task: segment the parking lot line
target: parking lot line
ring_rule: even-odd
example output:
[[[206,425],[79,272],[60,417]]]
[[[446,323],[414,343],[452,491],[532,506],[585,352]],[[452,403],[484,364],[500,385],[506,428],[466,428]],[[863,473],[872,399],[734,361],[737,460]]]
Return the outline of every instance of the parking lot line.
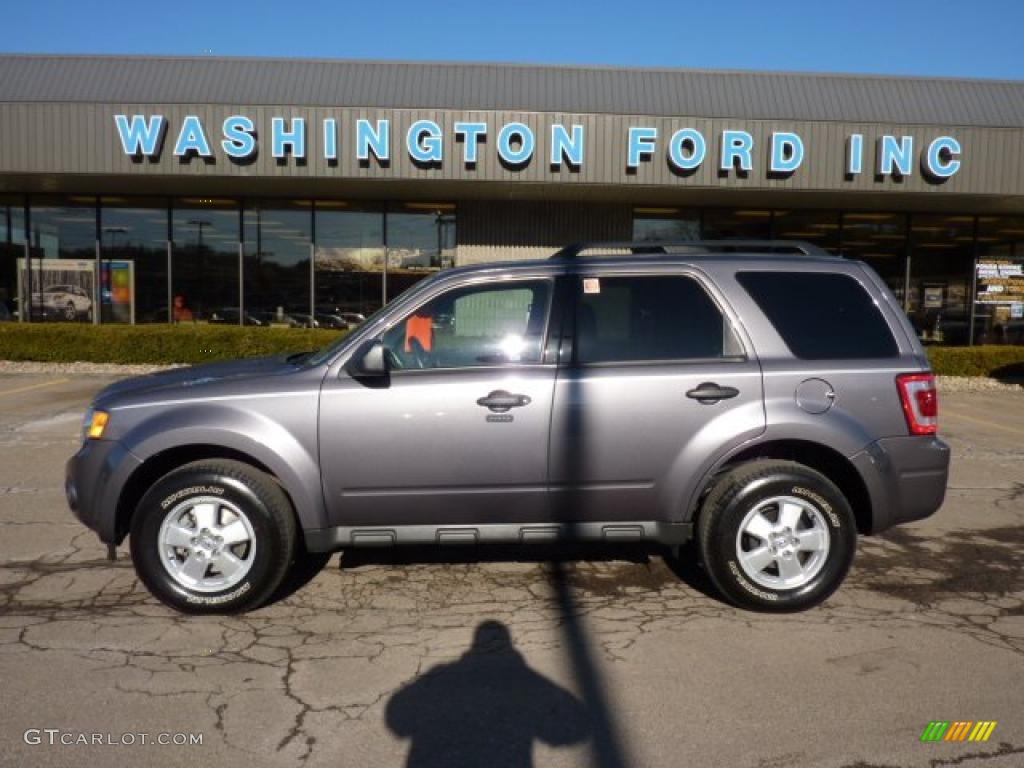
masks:
[[[1024,430],[1017,428],[970,416],[963,414],[945,407],[942,411],[942,416],[966,421],[1019,435],[1024,435]]]
[[[5,390],[0,390],[0,396],[15,394],[19,393],[47,387],[71,381],[71,378],[61,378],[26,386]]]

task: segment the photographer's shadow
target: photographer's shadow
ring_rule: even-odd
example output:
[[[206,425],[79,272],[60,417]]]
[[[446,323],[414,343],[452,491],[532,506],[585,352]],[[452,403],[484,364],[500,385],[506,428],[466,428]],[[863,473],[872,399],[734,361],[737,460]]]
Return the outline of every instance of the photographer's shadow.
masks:
[[[408,768],[466,768],[480,765],[489,768],[527,768],[533,765],[533,741],[553,746],[568,746],[589,740],[592,726],[587,708],[578,698],[530,668],[513,644],[508,628],[498,621],[486,621],[477,626],[472,646],[455,662],[437,665],[392,695],[386,709],[386,724],[398,737],[411,739],[407,764]]]

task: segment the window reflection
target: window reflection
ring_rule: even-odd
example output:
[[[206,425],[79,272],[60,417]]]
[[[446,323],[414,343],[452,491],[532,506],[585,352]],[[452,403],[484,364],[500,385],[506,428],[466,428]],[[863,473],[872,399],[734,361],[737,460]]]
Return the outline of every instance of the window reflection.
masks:
[[[283,201],[279,202],[260,202],[245,209],[245,310],[252,321],[262,324],[282,324],[292,326],[310,326],[314,323],[311,313],[311,249],[312,203],[308,201]]]
[[[774,212],[773,222],[774,232],[777,239],[806,241],[838,255],[840,251],[840,217],[838,212],[793,210],[780,210]]]
[[[344,201],[261,201],[242,205],[239,200],[177,199],[172,206],[157,198],[32,195],[30,199],[0,195],[0,320],[17,317],[23,295],[27,319],[88,322],[98,310],[101,322],[163,322],[168,319],[255,324],[350,326],[423,278],[455,263],[456,211],[451,203],[355,204]],[[635,240],[746,239],[801,239],[872,265],[906,306],[919,335],[928,343],[965,344],[970,338],[973,309],[975,343],[1024,343],[1024,217],[908,214],[889,212],[648,207],[634,209],[633,234]],[[239,308],[240,240],[244,258],[244,317]],[[970,295],[975,252],[979,263],[979,295]],[[517,338],[508,336],[503,354],[512,360]],[[26,252],[26,233],[32,269],[17,267]],[[168,269],[168,216],[172,258]]]
[[[386,293],[389,301],[428,275],[441,269],[453,266],[456,243],[454,205],[448,204],[428,204],[410,203],[399,209],[387,212],[386,225],[387,260]]]
[[[942,216],[912,215],[910,226],[911,233],[910,284],[907,305],[912,322],[924,340],[957,345],[969,344],[970,307],[969,302],[970,278],[973,261],[974,217],[966,215]]]
[[[700,217],[698,212],[693,210],[667,207],[669,208],[634,208],[633,241],[687,241],[700,239]]]
[[[982,216],[978,219],[978,276],[975,332],[977,341],[1002,344],[1024,344],[1024,217],[1008,217]]]
[[[709,210],[704,212],[703,219],[703,239],[771,239],[772,214],[770,210],[748,209],[738,210]]]
[[[100,213],[100,236],[101,254],[100,293],[102,322],[137,323],[168,322],[167,267],[168,209],[166,201],[110,198],[102,198]]]
[[[424,304],[382,335],[385,353],[393,369],[452,368],[540,363],[551,290],[550,281],[509,282],[500,286],[473,286],[450,291]]]
[[[33,197],[31,202],[30,250],[32,258],[95,259],[96,217],[96,198],[87,197],[65,198],[49,198]]]
[[[171,285],[172,302],[171,315],[174,322],[187,322],[216,319],[224,309],[238,306],[239,213],[238,204],[233,201],[185,199],[174,202],[172,212],[172,262]]]
[[[24,203],[19,197],[0,197],[0,321],[16,319],[18,308],[17,271],[18,260],[25,256]]]
[[[842,252],[845,257],[864,261],[874,268],[893,292],[902,305],[904,301],[904,292],[907,240],[907,215],[898,213],[851,212],[842,214]]]
[[[26,300],[28,317],[33,320],[72,322],[87,322],[93,320],[95,299],[96,247],[96,199],[91,196],[57,198],[49,197],[33,197],[30,202],[29,246],[31,269],[26,264],[19,272],[21,296]]]
[[[315,254],[316,306],[317,320],[322,327],[346,328],[359,322],[383,304],[383,274],[386,250],[384,243],[384,213],[380,211],[349,209],[345,203],[318,202],[315,209],[316,250]]]

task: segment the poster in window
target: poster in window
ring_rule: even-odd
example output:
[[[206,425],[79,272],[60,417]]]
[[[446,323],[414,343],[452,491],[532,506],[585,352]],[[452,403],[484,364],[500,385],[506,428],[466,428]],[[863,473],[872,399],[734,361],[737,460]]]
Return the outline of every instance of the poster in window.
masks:
[[[92,322],[94,308],[95,262],[87,260],[61,259],[33,259],[31,263],[31,276],[26,265],[26,259],[18,259],[18,274],[19,306],[29,308],[29,317],[33,320],[48,320],[64,322]],[[30,304],[24,299],[30,295]]]
[[[991,259],[984,261],[979,261],[977,267],[977,302],[983,304],[1011,305],[1015,303],[1024,301],[1024,261],[1011,259]]]
[[[933,285],[924,285],[923,305],[925,309],[941,309],[943,306],[944,285]]]
[[[103,321],[134,323],[134,262],[130,260],[106,260],[101,263],[101,276],[100,285],[101,291],[102,317]]]

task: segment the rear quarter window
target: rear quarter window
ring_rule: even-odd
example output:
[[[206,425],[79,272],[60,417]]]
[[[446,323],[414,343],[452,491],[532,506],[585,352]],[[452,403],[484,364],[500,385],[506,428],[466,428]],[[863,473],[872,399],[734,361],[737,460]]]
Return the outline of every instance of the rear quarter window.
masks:
[[[899,350],[890,328],[881,311],[863,285],[849,275],[818,272],[740,272],[736,278],[754,300],[796,357],[809,360],[887,358],[898,356]]]

